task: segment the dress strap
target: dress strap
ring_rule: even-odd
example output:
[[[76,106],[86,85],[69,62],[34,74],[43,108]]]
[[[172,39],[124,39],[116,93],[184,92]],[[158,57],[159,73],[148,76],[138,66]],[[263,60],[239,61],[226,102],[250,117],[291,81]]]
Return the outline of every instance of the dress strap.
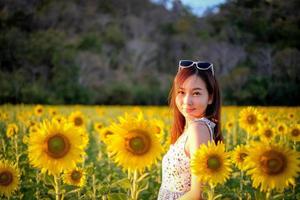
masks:
[[[211,141],[213,138],[214,140],[214,128],[216,125],[215,123],[204,117],[200,118],[197,118],[193,120],[193,122],[197,122],[200,121],[204,122],[207,126],[209,130],[210,134]]]

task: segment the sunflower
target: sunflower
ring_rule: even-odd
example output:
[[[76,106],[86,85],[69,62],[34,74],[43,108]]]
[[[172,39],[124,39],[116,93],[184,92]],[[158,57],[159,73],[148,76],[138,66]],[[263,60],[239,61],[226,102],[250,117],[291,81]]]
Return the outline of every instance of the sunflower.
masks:
[[[160,140],[162,141],[164,136],[164,131],[165,125],[163,121],[161,120],[155,119],[153,119],[149,122],[153,124],[152,125],[156,127],[156,133]]]
[[[9,197],[19,188],[20,180],[20,174],[19,170],[16,165],[11,164],[9,161],[5,160],[0,160],[0,196],[4,196]]]
[[[233,129],[234,125],[234,121],[232,120],[230,120],[226,122],[225,127],[226,130],[229,135],[230,133]]]
[[[269,115],[265,114],[263,114],[261,118],[263,123],[265,124],[270,122],[270,120]]]
[[[260,125],[259,127],[259,131],[258,131],[260,139],[265,141],[269,141],[269,142],[275,139],[275,132],[273,128],[269,125]]]
[[[5,121],[8,120],[9,116],[8,113],[4,112],[5,111],[0,111],[0,119],[1,121]]]
[[[57,110],[53,108],[49,108],[48,113],[49,111],[49,113],[52,117],[57,115],[58,113],[58,111]]]
[[[252,182],[253,187],[258,188],[262,191],[275,190],[281,191],[290,184],[295,185],[295,179],[300,171],[300,158],[299,153],[283,145],[267,143],[262,142],[260,143],[253,143],[251,149],[252,150],[246,158],[245,161],[248,169],[247,174],[251,176]]]
[[[239,121],[240,127],[247,131],[248,132],[252,134],[254,134],[255,129],[256,130],[261,117],[261,115],[258,111],[258,110],[253,107],[248,107],[244,109],[239,113]]]
[[[67,119],[63,116],[59,114],[56,114],[53,118],[54,120],[60,123],[66,123]]]
[[[208,145],[202,144],[200,147],[191,158],[191,169],[193,174],[197,176],[200,182],[209,183],[210,186],[215,186],[219,183],[221,184],[225,182],[229,177],[231,171],[230,164],[229,153],[225,152],[225,145],[222,143],[218,143],[217,145],[213,142],[208,142]]]
[[[281,122],[278,122],[276,127],[276,131],[282,135],[286,135],[288,130],[288,126],[284,122],[280,121]]]
[[[40,126],[40,124],[35,124],[35,125],[30,127],[29,129],[29,133],[32,133],[37,132]]]
[[[107,144],[107,148],[110,153],[112,159],[125,170],[133,171],[134,170],[142,171],[146,168],[150,168],[152,164],[156,163],[160,157],[163,151],[159,138],[157,136],[157,127],[148,121],[146,121],[141,113],[136,117],[127,115],[126,113],[124,117],[119,117],[119,123],[113,123],[111,126],[111,130],[114,134],[110,135],[110,143]]]
[[[29,120],[25,121],[26,128],[27,127],[29,128],[36,125],[37,123],[37,122],[32,120]]]
[[[292,110],[288,111],[287,115],[289,120],[294,120],[296,118],[296,114],[295,111],[290,111]]]
[[[110,137],[114,134],[111,129],[111,127],[103,127],[102,129],[97,131],[99,135],[101,141],[105,143],[106,144],[110,141]]]
[[[14,136],[16,133],[17,135],[18,130],[18,126],[14,123],[10,123],[12,124],[8,124],[6,132],[7,137],[10,138]]]
[[[248,148],[244,145],[239,145],[234,149],[235,150],[231,152],[231,159],[232,161],[235,165],[236,166],[241,170],[243,171],[246,170],[245,163],[245,161],[244,163],[246,157],[247,157],[249,153],[248,152]]]
[[[83,140],[83,133],[82,129],[78,129],[69,123],[59,123],[54,120],[50,121],[46,120],[39,125],[36,132],[31,132],[29,136],[28,147],[28,154],[30,163],[35,167],[40,168],[43,172],[47,172],[51,174],[57,174],[65,170],[73,169],[76,165],[77,162],[83,162],[84,148],[87,143]]]
[[[98,133],[103,127],[103,124],[99,122],[95,122],[97,123],[94,123],[94,131],[95,129]]]
[[[69,117],[69,121],[73,123],[75,125],[73,126],[80,127],[85,127],[86,121],[84,115],[79,111],[74,111],[76,112],[72,112]]]
[[[44,107],[40,105],[36,105],[34,108],[34,112],[36,116],[40,117],[42,115],[44,111]]]
[[[76,169],[69,170],[64,172],[63,177],[64,184],[65,183],[71,185],[77,186],[80,187],[84,186],[86,179],[86,175],[85,171],[81,168],[74,168]]]
[[[289,129],[288,134],[288,135],[291,140],[298,142],[296,141],[300,141],[300,124],[298,124],[294,123],[296,124],[292,124]]]
[[[29,138],[27,135],[24,135],[22,139],[22,141],[24,144],[28,144]]]

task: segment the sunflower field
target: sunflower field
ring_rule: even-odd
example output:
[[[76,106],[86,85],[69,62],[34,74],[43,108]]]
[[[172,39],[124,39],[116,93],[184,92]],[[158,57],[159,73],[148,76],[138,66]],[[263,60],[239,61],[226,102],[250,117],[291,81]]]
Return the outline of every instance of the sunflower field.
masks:
[[[83,106],[79,105],[71,106],[21,105],[1,105],[0,110],[0,199],[24,199],[55,200],[69,199],[134,200],[138,199],[149,200],[156,200],[161,182],[161,164],[162,158],[170,146],[169,132],[172,120],[172,115],[168,107],[140,106]],[[300,107],[226,107],[222,107],[222,133],[224,137],[224,143],[210,143],[200,146],[199,150],[191,158],[191,171],[204,183],[203,190],[203,199],[226,199],[230,200],[241,199],[284,199],[289,200],[300,199]]]

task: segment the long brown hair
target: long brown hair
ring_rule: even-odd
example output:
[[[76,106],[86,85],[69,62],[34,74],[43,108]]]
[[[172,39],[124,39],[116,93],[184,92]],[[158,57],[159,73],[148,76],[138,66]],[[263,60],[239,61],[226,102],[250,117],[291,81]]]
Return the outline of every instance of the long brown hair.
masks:
[[[219,86],[215,76],[213,76],[210,70],[200,70],[195,67],[188,67],[190,68],[185,68],[178,71],[173,81],[173,84],[169,94],[169,105],[173,113],[173,120],[171,130],[171,142],[173,145],[182,133],[184,129],[185,123],[185,118],[180,112],[176,105],[176,99],[177,91],[180,85],[182,85],[187,78],[195,74],[204,81],[209,94],[213,99],[212,103],[207,106],[205,113],[205,117],[214,122],[216,125],[214,129],[214,140],[216,144],[219,141],[224,141],[221,132],[221,100]]]

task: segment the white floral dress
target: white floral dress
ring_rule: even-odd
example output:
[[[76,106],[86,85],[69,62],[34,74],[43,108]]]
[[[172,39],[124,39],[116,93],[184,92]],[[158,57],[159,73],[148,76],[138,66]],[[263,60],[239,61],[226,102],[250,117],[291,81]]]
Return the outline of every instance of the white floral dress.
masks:
[[[186,131],[177,139],[176,144],[171,144],[170,148],[163,158],[162,163],[162,183],[159,192],[158,196],[158,200],[176,200],[190,190],[191,184],[190,158],[186,154],[184,148],[188,135]],[[208,126],[212,141],[213,137],[213,131],[215,124],[206,118],[198,118],[193,121],[202,121]]]

